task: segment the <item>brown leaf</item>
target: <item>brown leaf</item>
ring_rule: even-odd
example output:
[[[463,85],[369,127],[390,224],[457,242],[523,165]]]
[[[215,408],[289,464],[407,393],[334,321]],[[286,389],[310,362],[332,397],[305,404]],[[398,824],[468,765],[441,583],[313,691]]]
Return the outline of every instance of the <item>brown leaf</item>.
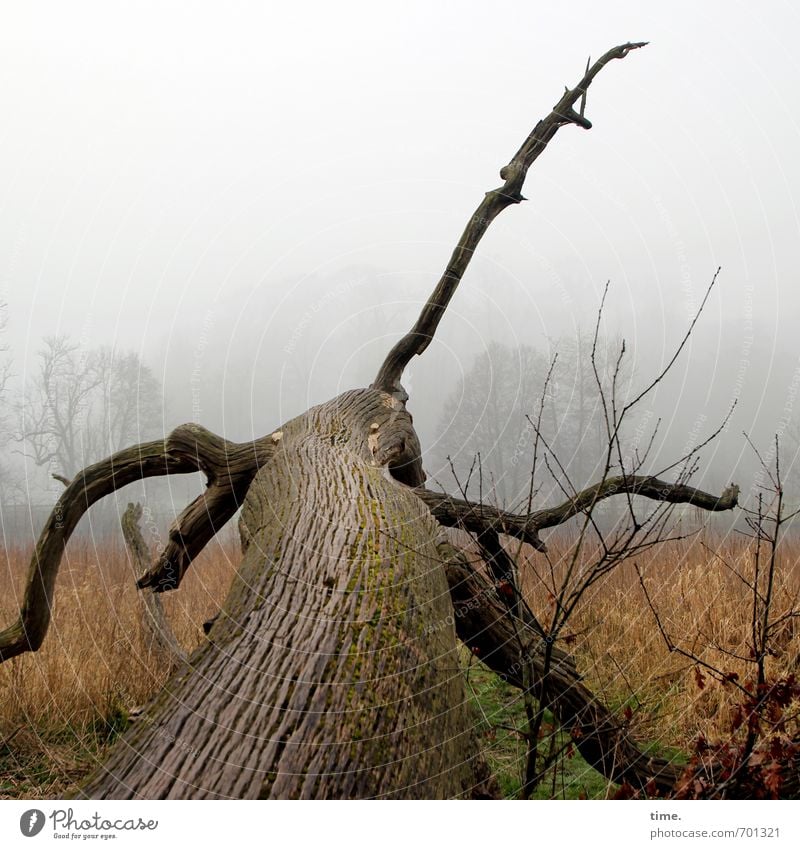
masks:
[[[695,665],[694,670],[695,681],[699,689],[704,689],[706,680],[699,667]]]

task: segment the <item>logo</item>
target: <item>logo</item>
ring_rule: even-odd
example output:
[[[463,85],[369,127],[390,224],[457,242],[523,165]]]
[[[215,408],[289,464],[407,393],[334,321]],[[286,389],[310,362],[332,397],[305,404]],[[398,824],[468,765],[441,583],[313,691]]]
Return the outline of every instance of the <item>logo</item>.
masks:
[[[45,815],[41,810],[35,809],[30,809],[22,814],[20,821],[20,829],[23,835],[30,837],[38,835],[44,827],[45,821]]]

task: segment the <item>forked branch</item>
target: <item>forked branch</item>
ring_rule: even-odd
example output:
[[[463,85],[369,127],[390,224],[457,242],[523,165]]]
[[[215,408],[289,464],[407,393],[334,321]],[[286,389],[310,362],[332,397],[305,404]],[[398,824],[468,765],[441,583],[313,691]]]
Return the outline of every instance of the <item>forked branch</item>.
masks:
[[[588,69],[578,85],[566,91],[548,116],[539,121],[509,163],[500,170],[500,177],[505,181],[502,186],[488,192],[470,219],[439,281],[411,330],[395,344],[384,361],[372,386],[405,399],[405,393],[400,383],[403,371],[413,356],[421,354],[426,350],[451,299],[472,258],[474,251],[494,218],[508,206],[525,200],[521,192],[529,168],[542,152],[561,126],[575,124],[585,129],[591,129],[591,122],[583,115],[587,89],[601,69],[611,60],[624,58],[630,51],[644,46],[646,42],[622,44],[608,51]],[[579,112],[573,107],[580,98],[581,104]]]
[[[157,593],[177,588],[190,564],[212,538],[233,516],[241,504],[256,472],[268,460],[275,448],[276,443],[270,435],[248,443],[232,443],[197,425],[184,425],[169,436],[170,450],[195,458],[197,469],[205,473],[208,481],[207,489],[184,509],[170,528],[168,543],[152,567],[138,579],[137,586],[142,589],[150,587]]]

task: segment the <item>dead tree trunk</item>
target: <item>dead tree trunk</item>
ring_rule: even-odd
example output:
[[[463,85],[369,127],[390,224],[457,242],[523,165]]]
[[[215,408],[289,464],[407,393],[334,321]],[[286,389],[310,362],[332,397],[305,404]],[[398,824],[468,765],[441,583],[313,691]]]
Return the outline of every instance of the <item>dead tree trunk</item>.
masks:
[[[411,357],[425,351],[484,231],[505,206],[519,202],[527,170],[562,125],[592,126],[584,116],[587,88],[604,65],[642,45],[628,43],[607,52],[537,125],[501,174],[504,185],[488,193],[468,225],[442,277],[414,327],[389,353],[371,388],[352,391],[311,410],[254,443],[232,444],[195,425],[182,426],[164,441],[136,446],[82,471],[62,493],[34,551],[20,620],[0,634],[0,661],[38,649],[47,631],[57,569],[66,542],[86,508],[103,496],[141,477],[202,470],[209,488],[177,518],[165,550],[137,584],[158,592],[175,589],[197,553],[242,506],[243,561],[206,642],[187,659],[82,789],[81,795],[101,798],[450,798],[485,794],[485,771],[473,741],[472,722],[456,651],[457,635],[469,645],[481,645],[489,665],[519,687],[523,683],[508,631],[508,609],[497,602],[496,587],[452,553],[443,526],[511,534],[543,550],[538,531],[567,520],[602,499],[622,492],[668,501],[687,501],[715,511],[736,505],[734,488],[720,498],[648,477],[609,478],[556,509],[515,515],[425,491],[419,446],[400,379]],[[589,762],[613,780],[671,782],[667,769],[644,758],[582,684],[570,659],[558,652],[559,663],[550,668],[557,716],[581,743]]]
[[[470,795],[473,783],[470,715],[458,666],[454,628],[426,635],[425,624],[446,618],[450,604],[446,578],[435,547],[441,531],[422,501],[407,487],[388,477],[383,467],[389,457],[413,473],[417,452],[409,417],[400,403],[378,390],[358,390],[309,411],[274,434],[276,450],[249,487],[242,515],[243,538],[248,540],[239,572],[205,645],[196,651],[84,790],[91,797],[203,798],[210,797],[262,798],[451,797]],[[406,459],[405,444],[414,448]]]

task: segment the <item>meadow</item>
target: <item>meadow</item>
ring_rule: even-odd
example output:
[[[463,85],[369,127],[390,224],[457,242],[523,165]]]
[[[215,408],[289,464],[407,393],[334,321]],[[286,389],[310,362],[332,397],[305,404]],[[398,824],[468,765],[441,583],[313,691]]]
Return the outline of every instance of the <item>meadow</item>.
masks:
[[[41,650],[0,665],[0,798],[58,797],[70,791],[93,768],[136,710],[166,681],[170,667],[151,642],[128,554],[122,545],[79,538],[70,542],[59,575],[51,629]],[[636,737],[660,752],[687,752],[700,734],[712,741],[729,735],[737,691],[697,673],[696,664],[669,648],[645,598],[633,562],[625,562],[595,586],[584,597],[569,624],[569,645],[587,682],[598,698],[624,715]],[[753,543],[741,536],[719,537],[702,533],[685,540],[663,544],[636,558],[662,626],[672,641],[713,666],[747,679],[752,593],[744,581],[752,564]],[[520,735],[513,730],[525,719],[520,692],[506,685],[464,650],[463,661],[482,745],[506,795],[513,796],[518,789],[524,754]],[[238,544],[231,538],[210,544],[193,565],[179,591],[163,595],[165,611],[180,642],[189,650],[205,639],[201,625],[218,611],[238,562]],[[539,796],[605,796],[615,791],[575,756],[539,790]],[[15,617],[30,550],[9,546],[0,553],[0,619],[6,624]],[[796,608],[800,585],[800,543],[787,539],[782,545],[775,579],[773,613],[775,617]],[[773,639],[767,670],[776,678],[797,672],[800,655],[800,621],[789,615]],[[536,574],[540,561],[523,565],[520,585],[532,609],[546,623],[553,601]],[[566,555],[568,543],[550,540],[553,561]]]

